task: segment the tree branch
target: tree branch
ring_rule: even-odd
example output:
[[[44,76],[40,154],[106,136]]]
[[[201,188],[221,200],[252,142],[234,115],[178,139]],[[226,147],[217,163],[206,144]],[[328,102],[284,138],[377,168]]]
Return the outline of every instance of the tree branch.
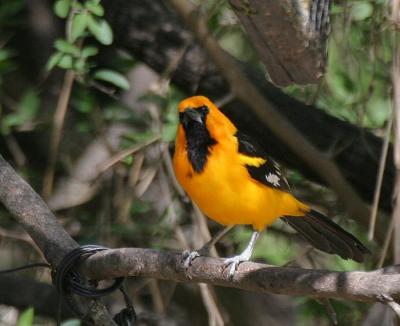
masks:
[[[237,288],[250,291],[298,296],[309,296],[321,298],[333,298],[369,302],[382,301],[385,297],[400,301],[400,265],[392,266],[369,272],[356,271],[350,272],[335,272],[331,271],[273,266],[251,262],[242,263],[234,277],[231,281],[224,270],[223,258],[200,257],[194,260],[187,273],[183,267],[181,253],[138,248],[124,248],[100,252],[88,258],[81,267],[84,273],[90,277],[96,279],[112,278],[122,276],[137,276],[182,282],[206,283],[212,285]]]
[[[44,255],[46,259],[53,267],[57,267],[60,262],[66,253],[79,246],[61,226],[58,222],[56,218],[45,203],[26,181],[22,179],[4,159],[0,154],[0,201],[8,210],[29,234],[38,246]],[[97,325],[115,325],[104,306],[98,301],[88,299],[90,309],[89,313]]]
[[[195,282],[202,282],[214,285],[233,287],[245,290],[292,295],[304,295],[316,297],[335,298],[364,301],[379,301],[389,298],[400,300],[400,265],[369,272],[334,272],[319,270],[308,270],[296,268],[286,268],[269,266],[250,262],[240,265],[234,279],[230,280],[223,271],[223,259],[200,257],[194,261],[193,265],[189,270],[190,278],[182,267],[181,253],[160,251],[149,249],[130,248],[110,250],[96,254],[83,263],[83,270],[90,277],[100,279],[108,279],[120,276],[142,276],[176,281]],[[61,255],[57,257],[57,252],[64,253],[77,245],[61,227],[45,204],[26,182],[20,178],[0,155],[0,199],[27,230],[52,264],[60,261]],[[111,323],[97,320],[96,325],[108,325]]]
[[[326,61],[325,41],[329,30],[329,1],[324,1],[317,10],[318,14],[310,17],[311,10],[304,1],[283,0],[279,1],[273,0],[251,0],[247,1],[237,0],[228,0],[240,20],[254,46],[257,50],[261,61],[266,65],[269,76],[274,83],[280,86],[287,86],[291,84],[303,84],[316,83],[323,74]]]
[[[53,266],[57,266],[65,254],[79,246],[61,226],[46,204],[27,182],[20,177],[0,154],[0,200],[8,210],[29,234],[41,250],[48,262]]]

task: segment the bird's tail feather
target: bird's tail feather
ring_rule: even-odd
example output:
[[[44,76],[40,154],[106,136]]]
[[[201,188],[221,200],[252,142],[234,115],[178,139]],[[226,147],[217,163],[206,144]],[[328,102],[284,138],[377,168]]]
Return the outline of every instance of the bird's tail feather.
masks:
[[[317,249],[332,254],[337,254],[344,259],[352,259],[358,262],[362,262],[365,255],[371,253],[358,239],[322,214],[314,210],[311,210],[303,216],[286,216],[281,218],[292,227]]]

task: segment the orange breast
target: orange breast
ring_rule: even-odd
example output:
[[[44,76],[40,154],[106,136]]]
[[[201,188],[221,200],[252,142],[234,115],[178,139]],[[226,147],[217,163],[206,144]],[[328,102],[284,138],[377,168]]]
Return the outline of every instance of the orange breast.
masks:
[[[212,147],[204,171],[196,175],[188,161],[184,143],[176,142],[176,149],[173,162],[177,179],[189,196],[208,217],[223,225],[251,224],[256,230],[261,230],[272,223],[278,218],[285,215],[296,216],[303,215],[309,208],[297,200],[290,194],[264,185],[251,178],[245,166],[237,153],[237,143],[231,139],[227,139]]]

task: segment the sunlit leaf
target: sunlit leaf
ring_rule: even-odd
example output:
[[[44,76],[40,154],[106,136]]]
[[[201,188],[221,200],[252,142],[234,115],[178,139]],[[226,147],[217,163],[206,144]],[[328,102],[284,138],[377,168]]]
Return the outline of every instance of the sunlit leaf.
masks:
[[[60,52],[55,52],[57,53],[52,54],[48,60],[47,64],[46,65],[46,69],[49,71],[53,69],[60,61],[62,58],[64,54]]]
[[[69,319],[61,323],[61,326],[80,326],[81,324],[81,322],[77,319]]]
[[[105,45],[109,45],[112,43],[113,39],[113,34],[112,30],[110,26],[105,20],[101,19],[102,20],[97,20],[91,16],[89,16],[88,25],[88,27],[90,31],[93,35],[101,44]]]
[[[22,312],[18,320],[17,325],[18,326],[32,326],[33,324],[34,313],[34,309],[33,308],[29,308]]]
[[[89,17],[87,13],[84,12],[82,13],[75,14],[72,20],[71,29],[71,41],[74,42],[79,38],[83,36],[87,26],[88,21],[88,17]]]
[[[54,7],[54,11],[57,16],[61,18],[65,18],[68,16],[70,8],[71,2],[70,0],[59,0],[55,2]]]
[[[73,67],[75,71],[82,74],[85,73],[87,69],[87,65],[85,61],[81,59],[80,59],[73,61]]]
[[[81,56],[84,58],[86,58],[92,56],[97,55],[98,51],[97,47],[91,46],[85,46],[81,52]]]
[[[122,89],[127,90],[131,87],[128,80],[121,74],[115,71],[106,69],[102,69],[97,71],[96,71],[93,77],[96,79],[105,81],[110,83]]]
[[[60,60],[57,65],[61,68],[66,69],[71,69],[73,66],[73,60],[71,56],[67,54],[64,54]]]
[[[85,4],[85,8],[92,13],[97,16],[103,16],[104,14],[104,8],[98,3],[96,3],[92,1],[87,1]]]
[[[355,2],[352,7],[351,11],[352,15],[352,19],[357,20],[364,20],[368,18],[372,15],[373,11],[373,5],[370,3],[366,1],[362,1],[358,2]]]
[[[80,52],[79,48],[73,44],[63,39],[57,39],[54,44],[55,48],[61,52],[65,53],[66,54],[70,54],[74,56],[79,56]]]

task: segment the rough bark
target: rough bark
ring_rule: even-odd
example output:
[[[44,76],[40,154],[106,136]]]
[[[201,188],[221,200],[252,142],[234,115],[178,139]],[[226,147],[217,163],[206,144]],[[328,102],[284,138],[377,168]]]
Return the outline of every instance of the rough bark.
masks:
[[[125,49],[157,71],[162,73],[186,44],[190,44],[188,50],[172,75],[172,82],[189,93],[202,93],[213,99],[220,99],[229,93],[228,85],[201,48],[196,44],[191,35],[183,26],[174,12],[169,9],[164,2],[158,1],[145,2],[134,0],[127,2],[120,0],[105,0],[104,5],[116,36],[115,44]],[[243,64],[244,69],[264,96],[300,131],[316,146],[334,159],[347,179],[357,190],[364,199],[371,202],[373,195],[382,140],[366,130],[342,121],[327,114],[317,107],[307,105],[285,94],[276,87],[266,81],[262,73]],[[233,101],[222,109],[235,123],[239,128],[249,133],[276,159],[285,165],[300,170],[308,179],[323,183],[307,165],[289,150],[285,144],[278,140],[266,126],[262,124],[248,108],[239,101]],[[391,210],[391,199],[394,172],[392,154],[392,148],[390,146],[381,197],[381,207],[386,210]]]
[[[0,156],[0,201],[29,234],[41,250],[48,262],[55,266],[57,266],[65,254],[78,246],[78,245],[61,226],[46,204],[27,182],[17,175],[11,166]]]
[[[0,201],[28,233],[38,246],[44,255],[46,259],[53,267],[57,267],[66,253],[79,246],[62,227],[45,203],[26,181],[22,179],[4,159],[0,154]],[[89,313],[97,325],[114,325],[104,306],[98,301],[90,300],[88,301],[91,309]]]
[[[264,63],[267,68],[268,75],[275,84],[281,86],[287,86],[291,84],[304,84],[317,83],[324,71],[325,59],[326,54],[325,43],[329,20],[328,10],[329,6],[328,0],[318,8],[319,14],[309,17],[310,8],[303,1],[283,0],[279,1],[271,0],[228,0],[232,8],[240,20],[254,46],[258,52],[260,61]],[[322,17],[321,21],[313,23],[313,18]]]
[[[321,298],[334,298],[370,302],[400,299],[400,265],[392,266],[369,272],[358,271],[348,272],[338,272],[322,270],[271,266],[252,262],[242,263],[232,281],[227,275],[228,270],[224,270],[224,259],[218,258],[200,257],[194,260],[192,265],[187,272],[183,266],[181,253],[138,248],[123,248],[121,249],[109,250],[93,255],[84,262],[82,268],[85,273],[92,278],[99,279],[122,276],[138,276],[183,282],[205,283],[218,286],[232,287],[250,291],[298,296],[309,296]]]

